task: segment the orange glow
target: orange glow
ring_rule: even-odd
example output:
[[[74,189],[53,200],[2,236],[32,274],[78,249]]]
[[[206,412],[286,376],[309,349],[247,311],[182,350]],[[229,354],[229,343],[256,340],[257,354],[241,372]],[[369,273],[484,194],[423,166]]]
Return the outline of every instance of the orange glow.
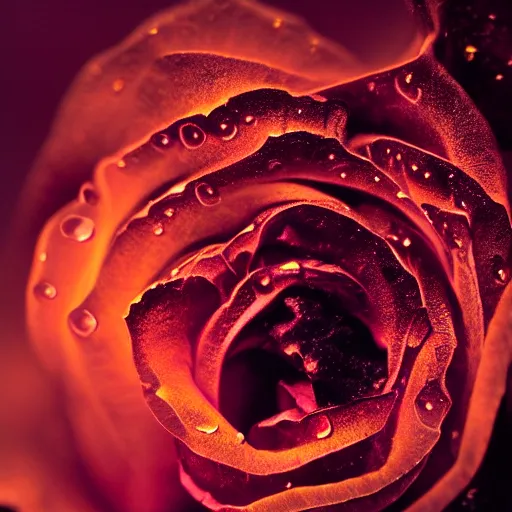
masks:
[[[316,33],[300,19],[253,2],[201,0],[158,14],[122,42],[87,65],[70,91],[28,183],[19,217],[31,227],[43,212],[51,212],[36,240],[26,290],[26,331],[40,361],[60,392],[75,452],[90,473],[91,487],[122,511],[164,512],[178,502],[178,479],[191,496],[212,510],[297,511],[344,504],[356,510],[382,509],[404,495],[410,511],[441,510],[466,485],[480,463],[488,443],[512,354],[510,332],[512,232],[505,171],[490,129],[469,98],[433,58],[431,48],[439,24],[432,4],[409,50],[383,69],[368,69],[342,46]],[[64,180],[76,185],[76,197],[69,201],[40,192]],[[369,130],[354,135],[350,116],[362,115]],[[415,480],[428,491],[411,497],[406,491]],[[479,50],[468,44],[464,52],[470,61]]]

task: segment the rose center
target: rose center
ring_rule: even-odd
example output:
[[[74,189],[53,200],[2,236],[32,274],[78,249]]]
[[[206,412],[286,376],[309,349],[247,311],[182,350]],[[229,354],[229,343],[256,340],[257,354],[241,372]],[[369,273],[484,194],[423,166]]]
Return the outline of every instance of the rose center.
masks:
[[[340,303],[339,298],[328,292],[307,287],[292,287],[282,293],[274,303],[254,319],[240,334],[231,356],[226,362],[222,374],[220,396],[221,411],[231,423],[245,433],[254,425],[274,417],[288,418],[282,414],[293,409],[304,414],[322,407],[350,404],[352,401],[379,393],[388,377],[387,352],[376,344],[370,330],[362,321],[346,311]]]

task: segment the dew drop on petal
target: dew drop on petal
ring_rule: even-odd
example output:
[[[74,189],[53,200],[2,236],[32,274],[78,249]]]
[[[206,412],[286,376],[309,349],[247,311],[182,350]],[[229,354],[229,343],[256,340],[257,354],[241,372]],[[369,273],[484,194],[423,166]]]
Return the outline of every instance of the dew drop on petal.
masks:
[[[124,80],[120,79],[116,79],[112,84],[112,88],[114,91],[115,92],[121,92],[124,88],[125,84]]]
[[[99,199],[98,195],[91,183],[85,183],[81,188],[79,194],[79,200],[84,203],[91,205],[95,205],[98,203]]]
[[[184,147],[188,149],[196,149],[202,146],[206,139],[206,134],[200,127],[193,123],[186,123],[181,125],[179,129],[179,134],[180,140]]]
[[[254,276],[254,290],[258,293],[266,294],[272,292],[273,288],[273,283],[272,278],[270,274],[265,272],[265,273]]]
[[[34,291],[35,295],[41,298],[50,299],[54,299],[57,294],[56,288],[48,282],[41,282],[34,286]]]
[[[221,138],[225,141],[231,140],[237,135],[238,129],[236,122],[230,118],[224,118],[218,125],[216,131]]]
[[[175,209],[173,208],[166,208],[163,213],[166,217],[170,218],[174,215],[175,211]]]
[[[316,418],[318,422],[318,425],[315,431],[316,439],[324,439],[328,437],[332,434],[332,425],[327,415],[321,415]]]
[[[211,206],[215,205],[220,202],[221,198],[219,192],[212,186],[204,182],[202,182],[195,185],[195,194],[198,200],[202,205],[207,206]]]
[[[155,147],[159,149],[166,149],[170,147],[171,145],[171,140],[169,136],[165,133],[164,132],[160,132],[153,135],[150,140],[151,144]]]
[[[68,318],[69,325],[72,331],[76,334],[81,337],[88,337],[97,329],[98,323],[95,317],[89,310],[82,308],[78,308],[71,312]]]
[[[161,225],[157,225],[153,227],[153,231],[154,235],[159,236],[163,234],[164,232],[164,230],[162,226]]]
[[[84,242],[91,239],[93,237],[95,229],[94,222],[89,218],[77,215],[68,215],[62,222],[60,226],[61,233],[66,237],[79,242]]]
[[[45,252],[41,252],[38,257],[39,261],[41,262],[45,262],[47,259],[47,253]]]
[[[395,87],[397,92],[404,98],[410,102],[414,104],[418,102],[421,98],[422,94],[421,88],[415,85],[414,81],[414,77],[412,72],[406,73],[402,72],[397,76],[395,78]]]
[[[246,115],[244,118],[244,120],[245,124],[250,125],[251,125],[255,124],[256,120],[256,118],[252,115]]]
[[[285,487],[287,488],[285,489],[290,489],[292,487],[292,483],[290,482],[288,482]]]
[[[219,425],[215,424],[217,425],[199,425],[195,427],[197,431],[210,435],[218,431]]]
[[[467,45],[465,48],[465,57],[468,62],[472,61],[474,58],[478,50],[475,46],[471,45]]]
[[[510,269],[504,260],[500,255],[495,255],[492,260],[492,270],[493,276],[495,280],[498,284],[505,284],[509,281],[510,277]]]
[[[242,432],[238,432],[236,435],[237,442],[240,444],[244,443],[245,441],[245,437],[243,433]]]
[[[416,398],[415,403],[415,408],[418,417],[425,426],[432,428],[438,428],[450,406],[450,401],[443,391],[438,380],[432,380],[434,381],[427,382]]]

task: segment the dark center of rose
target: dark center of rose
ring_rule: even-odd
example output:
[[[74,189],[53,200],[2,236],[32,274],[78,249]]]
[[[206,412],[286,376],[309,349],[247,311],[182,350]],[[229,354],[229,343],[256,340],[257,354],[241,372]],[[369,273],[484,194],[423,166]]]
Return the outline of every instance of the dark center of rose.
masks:
[[[241,333],[232,354],[225,363],[221,384],[220,406],[221,412],[240,431],[247,433],[251,427],[288,409],[299,407],[298,403],[307,399],[311,409],[339,405],[347,405],[356,400],[379,393],[387,378],[387,352],[376,344],[369,328],[359,319],[347,312],[340,303],[339,298],[327,292],[306,287],[293,287],[282,293],[273,304],[255,318]],[[304,389],[310,389],[309,396],[304,397]],[[236,346],[245,348],[236,351]]]

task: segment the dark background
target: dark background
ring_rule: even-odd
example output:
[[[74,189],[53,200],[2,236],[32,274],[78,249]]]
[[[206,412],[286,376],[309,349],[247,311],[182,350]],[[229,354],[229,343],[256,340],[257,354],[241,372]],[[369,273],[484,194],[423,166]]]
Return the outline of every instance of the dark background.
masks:
[[[4,220],[0,225],[0,237],[7,223],[23,180],[45,137],[59,101],[74,76],[88,58],[121,40],[143,20],[158,11],[175,3],[170,0],[14,0],[2,6],[2,18],[5,25],[0,31],[1,66],[0,71],[0,215]],[[442,30],[436,49],[437,56],[467,91],[492,125],[510,171],[512,164],[512,0],[446,0],[442,8]],[[411,40],[412,30],[399,6],[402,0],[271,0],[267,3],[302,15],[323,34],[338,40],[368,63],[376,63],[391,57]],[[512,449],[511,403],[502,405],[494,439],[483,467],[469,487],[450,508],[450,512],[467,511],[512,511],[512,502],[510,496]],[[465,50],[468,44],[478,49],[470,61]]]

